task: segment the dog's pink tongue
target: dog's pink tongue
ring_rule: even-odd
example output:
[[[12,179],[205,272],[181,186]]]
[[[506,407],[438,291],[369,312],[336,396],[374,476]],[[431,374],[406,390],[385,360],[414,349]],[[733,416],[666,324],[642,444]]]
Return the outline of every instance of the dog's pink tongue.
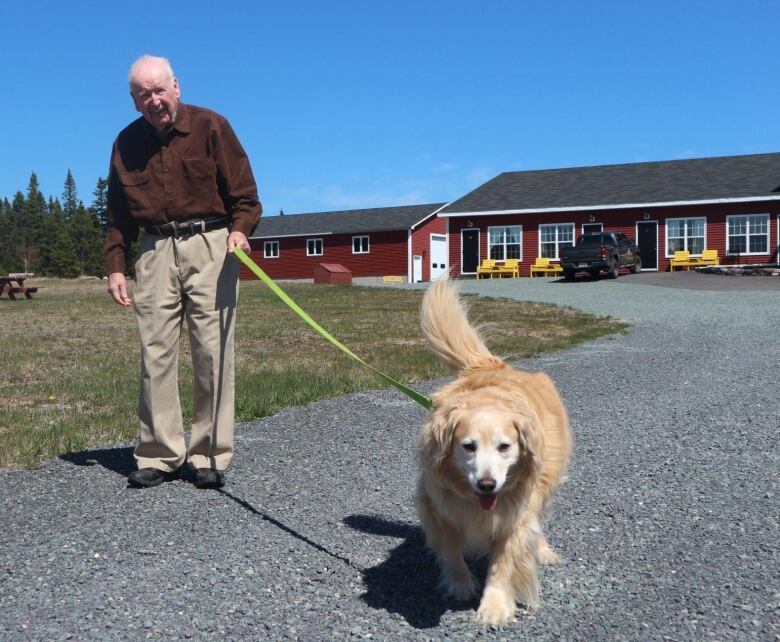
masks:
[[[483,510],[491,511],[495,508],[497,501],[497,494],[486,494],[478,493],[477,495],[480,505]]]

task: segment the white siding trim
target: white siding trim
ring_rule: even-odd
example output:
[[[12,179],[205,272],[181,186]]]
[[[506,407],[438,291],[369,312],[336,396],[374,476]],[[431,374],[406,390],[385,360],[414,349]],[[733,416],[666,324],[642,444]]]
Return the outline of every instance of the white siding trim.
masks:
[[[309,238],[322,236],[333,235],[333,232],[320,232],[316,233],[308,233],[279,235],[279,234],[259,236],[253,236],[249,238],[254,239],[264,239],[269,238],[273,239],[282,238],[305,237],[309,237]]]
[[[427,221],[432,217],[437,214],[445,207],[450,203],[446,203],[437,209],[431,213],[427,215],[419,221],[411,225],[410,229],[412,230],[423,223]]]
[[[469,211],[445,213],[438,213],[442,218],[461,217],[493,216],[498,215],[525,214],[556,212],[565,212],[638,208],[663,207],[694,205],[741,203],[760,201],[780,201],[780,196],[762,196],[760,197],[749,197],[679,201],[653,202],[579,206],[503,210],[481,211],[473,212]]]

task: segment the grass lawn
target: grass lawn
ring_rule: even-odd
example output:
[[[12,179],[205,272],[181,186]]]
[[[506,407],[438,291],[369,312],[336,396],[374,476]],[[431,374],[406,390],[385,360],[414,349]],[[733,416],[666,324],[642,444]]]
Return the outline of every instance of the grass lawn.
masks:
[[[0,368],[0,467],[30,467],[44,459],[94,446],[133,441],[138,433],[136,414],[140,362],[137,332],[133,312],[116,305],[107,293],[105,280],[59,280],[34,278],[29,284],[41,288],[33,300],[0,300],[0,326],[2,333]],[[243,281],[241,291],[236,333],[236,421],[244,421],[272,414],[281,408],[355,391],[385,387],[380,378],[330,345],[290,310],[259,281]],[[319,323],[369,363],[398,380],[408,384],[444,375],[447,370],[429,354],[420,333],[418,317],[422,292],[414,290],[327,285],[284,284],[285,291]],[[473,321],[488,325],[487,340],[492,350],[510,361],[564,348],[607,334],[625,331],[624,323],[543,304],[468,297]],[[185,326],[180,347],[180,392],[187,426],[191,401],[191,364]]]

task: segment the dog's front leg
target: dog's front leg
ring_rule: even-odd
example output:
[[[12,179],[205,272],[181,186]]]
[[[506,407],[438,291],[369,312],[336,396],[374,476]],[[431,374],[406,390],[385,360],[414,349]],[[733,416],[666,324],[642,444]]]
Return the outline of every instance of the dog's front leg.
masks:
[[[441,585],[444,590],[459,601],[466,601],[472,598],[476,592],[477,584],[463,557],[461,541],[458,531],[450,525],[444,524],[441,529],[439,541],[435,549],[442,572]]]
[[[475,617],[477,622],[495,625],[505,624],[514,618],[516,608],[516,599],[521,598],[529,608],[535,608],[538,604],[538,582],[536,568],[536,542],[537,534],[526,528],[522,528],[508,538],[498,540],[492,545],[487,579],[480,604]]]
[[[434,551],[441,571],[440,587],[459,601],[466,601],[473,597],[476,592],[477,584],[463,557],[460,534],[453,525],[443,520],[432,509],[430,502],[426,498],[422,501],[427,503],[429,510],[420,511],[421,524],[425,533],[428,546]]]

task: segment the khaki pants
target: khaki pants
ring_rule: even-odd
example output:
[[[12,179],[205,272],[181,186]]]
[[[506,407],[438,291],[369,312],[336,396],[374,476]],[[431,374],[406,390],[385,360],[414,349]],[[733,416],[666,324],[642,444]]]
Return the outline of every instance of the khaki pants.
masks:
[[[196,468],[227,469],[233,455],[234,409],[234,329],[238,290],[238,261],[227,253],[228,229],[217,229],[183,239],[143,235],[136,271],[136,285],[133,298],[142,351],[141,378],[139,403],[140,439],[134,453],[139,468],[151,467],[171,472],[179,468],[186,460]],[[189,449],[185,444],[178,384],[178,353],[181,325],[186,318],[189,333],[193,367],[193,420]]]

